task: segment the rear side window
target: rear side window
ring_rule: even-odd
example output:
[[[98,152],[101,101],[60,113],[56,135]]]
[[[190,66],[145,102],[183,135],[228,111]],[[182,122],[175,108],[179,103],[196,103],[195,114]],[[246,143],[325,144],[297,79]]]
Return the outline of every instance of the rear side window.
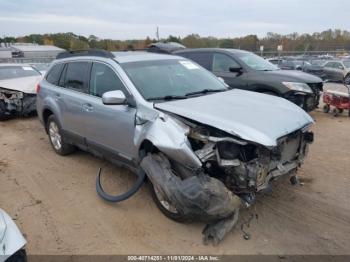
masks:
[[[99,63],[93,63],[92,70],[91,69],[90,90],[90,94],[95,96],[102,97],[102,95],[106,92],[117,90],[121,90],[124,91],[124,85],[116,74],[111,68],[106,65]]]
[[[212,55],[208,53],[204,53],[194,52],[193,53],[187,52],[183,52],[185,53],[180,53],[179,55],[187,58],[192,60],[208,70],[211,70],[211,59]]]
[[[58,85],[58,84],[62,70],[63,66],[63,64],[55,64],[48,73],[46,80],[50,83],[54,85]]]
[[[88,75],[90,66],[90,62],[72,62],[67,64],[66,69],[64,83],[64,87],[70,89],[81,92],[86,93],[88,93]]]

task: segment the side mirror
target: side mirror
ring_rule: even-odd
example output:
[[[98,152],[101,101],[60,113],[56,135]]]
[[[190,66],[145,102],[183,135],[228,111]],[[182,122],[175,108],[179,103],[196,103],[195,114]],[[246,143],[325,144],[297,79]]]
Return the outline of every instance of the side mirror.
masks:
[[[233,66],[229,68],[229,71],[235,73],[241,73],[242,71],[242,67],[238,66]]]
[[[111,91],[107,92],[102,95],[102,100],[103,104],[108,105],[119,105],[126,104],[126,98],[124,94],[121,90],[117,90],[115,91]]]

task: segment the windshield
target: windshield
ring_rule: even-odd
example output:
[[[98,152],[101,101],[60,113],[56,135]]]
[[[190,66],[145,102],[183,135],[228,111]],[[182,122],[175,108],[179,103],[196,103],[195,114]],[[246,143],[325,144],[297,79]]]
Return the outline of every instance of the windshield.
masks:
[[[39,76],[41,74],[40,73],[30,66],[0,66],[0,80],[11,79],[25,77],[35,76]]]
[[[259,56],[252,53],[246,52],[241,52],[243,53],[238,53],[236,54],[239,58],[241,60],[248,66],[252,69],[259,71],[268,71],[279,70],[279,68],[270,62]]]
[[[143,98],[150,101],[155,100],[178,99],[182,99],[194,94],[198,95],[213,92],[225,91],[228,90],[227,86],[211,73],[192,62],[188,60],[183,60],[171,59],[169,60],[147,61],[125,63],[121,65]]]
[[[350,68],[350,61],[343,61],[343,63],[346,68]]]

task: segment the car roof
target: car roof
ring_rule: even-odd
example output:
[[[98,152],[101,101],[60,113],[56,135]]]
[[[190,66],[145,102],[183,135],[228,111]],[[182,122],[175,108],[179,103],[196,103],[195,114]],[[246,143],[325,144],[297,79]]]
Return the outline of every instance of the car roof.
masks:
[[[178,53],[195,52],[201,52],[205,51],[214,52],[214,51],[219,52],[226,52],[236,54],[251,53],[251,52],[243,50],[237,49],[219,48],[186,48],[188,49],[178,50],[180,51],[175,51],[174,54]]]
[[[136,62],[141,61],[159,60],[178,59],[184,59],[181,57],[171,55],[154,53],[139,51],[120,51],[118,52],[112,52],[112,54],[116,57],[113,59],[120,63]]]

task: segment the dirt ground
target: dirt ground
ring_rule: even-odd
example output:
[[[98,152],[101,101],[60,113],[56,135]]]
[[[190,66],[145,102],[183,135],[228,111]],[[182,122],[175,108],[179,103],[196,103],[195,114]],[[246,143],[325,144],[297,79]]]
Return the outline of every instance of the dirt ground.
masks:
[[[275,183],[273,193],[261,197],[251,209],[242,211],[239,224],[218,247],[202,245],[201,233],[204,224],[179,224],[164,217],[153,203],[147,186],[143,186],[139,192],[127,201],[116,204],[110,204],[100,200],[95,191],[95,181],[97,168],[105,167],[105,184],[110,192],[121,192],[133,183],[134,177],[130,172],[114,166],[91,155],[80,151],[70,156],[62,157],[54,153],[42,126],[36,118],[18,119],[0,123],[0,207],[7,211],[16,222],[28,240],[27,252],[31,254],[209,254],[350,254],[350,120],[345,114],[336,118],[318,111],[311,114],[317,121],[313,128],[315,135],[315,143],[311,146],[309,156],[300,173],[304,186],[291,186],[287,180],[282,180]],[[246,229],[251,235],[251,240],[244,240],[240,225],[252,215],[258,214]]]

